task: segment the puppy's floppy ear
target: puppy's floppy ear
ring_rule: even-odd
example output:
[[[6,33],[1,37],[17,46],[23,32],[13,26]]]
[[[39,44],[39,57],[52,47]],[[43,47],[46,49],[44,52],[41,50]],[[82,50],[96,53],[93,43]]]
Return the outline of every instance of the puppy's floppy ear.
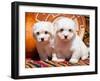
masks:
[[[59,18],[54,19],[52,23],[53,25],[53,33],[55,37],[58,29],[58,25],[57,22],[60,18],[61,20],[61,17],[57,17]]]
[[[54,30],[53,28],[54,28],[52,23],[51,22],[47,22],[49,27],[48,26],[48,31],[52,39]]]
[[[75,22],[75,25],[77,25],[78,21],[77,23],[77,19],[75,15],[70,18]]]
[[[54,27],[57,26],[57,21],[65,17],[60,16],[62,17],[57,17],[57,18],[53,20],[53,25]]]
[[[74,28],[75,26],[74,31],[76,33],[77,33],[78,23],[76,16],[77,15],[74,15],[69,19],[73,20],[74,24],[75,22]]]

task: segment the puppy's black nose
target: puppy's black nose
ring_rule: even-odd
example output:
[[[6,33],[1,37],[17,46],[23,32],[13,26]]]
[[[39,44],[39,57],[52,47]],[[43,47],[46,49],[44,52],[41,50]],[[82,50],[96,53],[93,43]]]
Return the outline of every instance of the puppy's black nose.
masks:
[[[67,38],[67,36],[63,36],[65,37],[66,40]]]
[[[44,38],[41,38],[41,41],[44,41]]]

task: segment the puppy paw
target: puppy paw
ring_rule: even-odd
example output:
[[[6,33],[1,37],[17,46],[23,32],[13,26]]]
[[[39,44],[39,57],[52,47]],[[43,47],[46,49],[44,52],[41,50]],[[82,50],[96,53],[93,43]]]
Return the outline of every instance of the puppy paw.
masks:
[[[42,61],[48,61],[48,59],[44,60]]]
[[[69,62],[73,64],[78,63],[78,59],[70,59]]]
[[[88,56],[84,56],[80,59],[85,60],[89,57]]]

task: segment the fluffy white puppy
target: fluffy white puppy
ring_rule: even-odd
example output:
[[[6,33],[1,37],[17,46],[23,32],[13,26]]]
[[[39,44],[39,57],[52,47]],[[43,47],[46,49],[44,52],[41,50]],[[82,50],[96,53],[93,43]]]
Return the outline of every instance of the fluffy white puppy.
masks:
[[[44,21],[40,21],[40,22],[35,23],[33,27],[33,35],[36,39],[36,44],[37,50],[39,54],[41,60],[48,60],[46,59],[51,60],[52,60],[52,49],[53,51],[51,43],[52,37],[53,26],[52,23]]]
[[[55,40],[54,47],[56,55],[58,59],[62,59],[69,60],[70,63],[77,63],[81,57],[82,60],[84,60],[88,58],[88,49],[84,43],[81,39],[76,33],[76,22],[75,24],[74,20],[64,17],[60,17],[56,19],[55,19],[53,23],[55,28]]]

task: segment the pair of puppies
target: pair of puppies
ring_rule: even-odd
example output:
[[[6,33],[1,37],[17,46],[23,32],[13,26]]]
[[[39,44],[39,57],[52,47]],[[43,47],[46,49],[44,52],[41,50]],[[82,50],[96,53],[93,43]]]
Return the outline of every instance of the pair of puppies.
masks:
[[[53,23],[44,21],[38,22],[35,24],[34,23],[33,30],[33,34],[34,34],[37,41],[37,48],[39,55],[42,61],[43,60],[47,60],[47,59],[51,60],[54,55],[57,57],[57,60],[61,59],[65,60],[69,60],[70,63],[77,63],[81,57],[82,60],[84,60],[88,58],[88,49],[81,39],[76,33],[76,23],[71,19],[64,17],[57,17],[59,18],[55,19]]]

